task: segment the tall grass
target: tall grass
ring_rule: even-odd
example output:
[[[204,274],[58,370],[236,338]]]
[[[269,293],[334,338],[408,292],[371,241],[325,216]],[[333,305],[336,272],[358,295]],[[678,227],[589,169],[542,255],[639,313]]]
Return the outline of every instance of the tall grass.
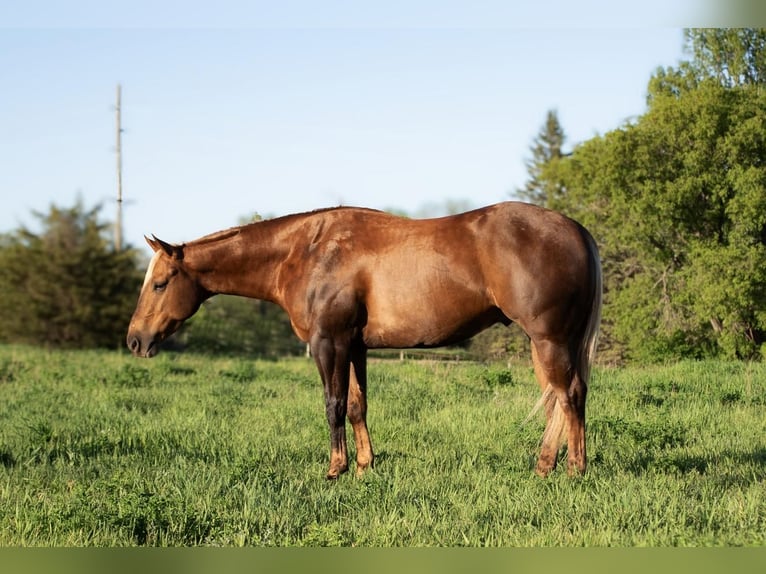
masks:
[[[369,368],[370,427],[377,454],[376,468],[360,479],[349,473],[336,482],[324,481],[329,449],[321,386],[312,362],[302,359],[268,362],[166,354],[148,362],[109,352],[50,352],[16,347],[0,347],[0,545],[139,545],[578,546],[763,545],[766,540],[766,368],[759,364],[706,362],[626,369],[595,369],[588,405],[589,470],[583,478],[569,479],[562,468],[543,481],[532,473],[543,424],[542,418],[522,424],[539,393],[530,368],[457,363],[375,361]]]

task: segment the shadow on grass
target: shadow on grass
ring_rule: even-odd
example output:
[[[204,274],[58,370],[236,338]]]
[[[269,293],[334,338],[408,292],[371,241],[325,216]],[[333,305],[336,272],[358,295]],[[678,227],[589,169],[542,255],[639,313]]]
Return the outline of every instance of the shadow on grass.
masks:
[[[634,456],[625,460],[622,465],[624,470],[636,475],[643,474],[651,470],[678,475],[685,475],[694,473],[711,477],[723,487],[738,486],[745,486],[766,480],[766,447],[758,446],[749,451],[732,450],[702,455],[692,455],[685,453],[670,453],[659,451],[649,451],[638,453]]]

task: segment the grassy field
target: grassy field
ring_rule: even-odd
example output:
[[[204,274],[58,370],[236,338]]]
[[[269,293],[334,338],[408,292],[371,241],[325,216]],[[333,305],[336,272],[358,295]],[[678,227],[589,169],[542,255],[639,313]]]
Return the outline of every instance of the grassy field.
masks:
[[[370,428],[378,456],[375,470],[360,479],[349,473],[335,483],[324,481],[329,449],[321,387],[312,362],[302,359],[269,362],[164,354],[149,362],[112,352],[48,352],[17,347],[0,347],[0,545],[175,545],[524,546],[639,546],[766,545],[766,365],[707,362],[624,369],[595,369],[588,404],[589,471],[583,478],[569,479],[561,468],[545,481],[532,473],[543,417],[522,424],[539,394],[530,368],[450,362],[374,362],[370,367]]]

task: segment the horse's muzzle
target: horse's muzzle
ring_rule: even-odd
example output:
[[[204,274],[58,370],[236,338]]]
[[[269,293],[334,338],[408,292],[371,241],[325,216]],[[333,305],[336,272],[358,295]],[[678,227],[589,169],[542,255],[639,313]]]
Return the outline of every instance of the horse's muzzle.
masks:
[[[141,337],[141,335],[134,333],[128,333],[126,343],[128,348],[135,357],[151,358],[156,355],[159,350],[159,346],[154,337]]]

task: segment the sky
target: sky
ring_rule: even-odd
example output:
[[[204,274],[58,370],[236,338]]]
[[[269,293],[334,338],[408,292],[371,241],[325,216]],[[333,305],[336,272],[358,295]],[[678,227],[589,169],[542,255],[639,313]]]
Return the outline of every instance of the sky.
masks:
[[[110,11],[108,2],[46,2],[31,0],[0,11],[0,233],[35,223],[31,211],[47,212],[51,204],[69,208],[80,199],[87,208],[102,203],[102,218],[113,221],[116,208],[115,100],[118,83],[122,88],[122,154],[125,242],[148,251],[141,236],[150,234],[180,243],[231,226],[252,215],[273,216],[342,204],[414,212],[453,199],[477,206],[507,200],[528,178],[524,162],[549,109],[556,109],[570,147],[614,129],[644,113],[647,83],[657,67],[676,66],[683,57],[683,17],[671,14],[663,24],[629,12],[604,17],[563,11],[545,15],[537,2],[535,12],[514,13],[506,8],[484,11],[462,9],[460,2],[433,3],[442,11],[413,11],[401,17],[397,0],[364,14],[350,2],[287,3],[294,11],[281,13],[274,3],[250,2],[239,19],[235,0],[219,1],[220,10],[208,16],[194,11],[195,2],[132,2],[133,11]]]

